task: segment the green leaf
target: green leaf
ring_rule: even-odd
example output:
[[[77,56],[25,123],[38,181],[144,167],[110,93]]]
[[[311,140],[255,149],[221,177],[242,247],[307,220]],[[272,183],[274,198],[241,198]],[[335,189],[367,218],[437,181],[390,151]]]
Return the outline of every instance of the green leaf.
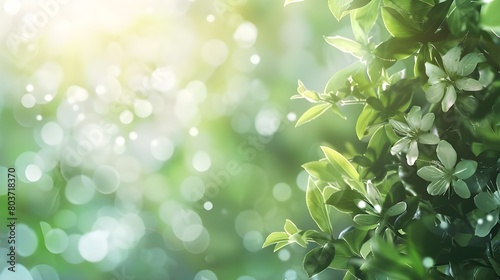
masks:
[[[376,56],[382,59],[387,60],[401,60],[407,58],[413,54],[421,47],[421,43],[412,38],[403,38],[393,37],[383,42],[377,46],[373,52]]]
[[[467,199],[469,198],[471,194],[469,189],[467,185],[463,180],[459,179],[459,180],[452,182],[452,185],[454,190],[457,194],[459,196],[462,198]]]
[[[326,42],[331,45],[343,52],[345,53],[349,53],[356,57],[356,58],[360,58],[362,57],[367,53],[363,46],[357,42],[347,38],[338,35],[336,36],[325,37]]]
[[[309,178],[306,194],[306,204],[310,214],[313,219],[321,230],[330,234],[332,233],[332,226],[330,221],[329,212],[323,198],[322,192],[321,191],[313,180]]]
[[[283,241],[276,243],[275,248],[274,246],[273,252],[276,252],[281,249],[290,244],[291,244],[288,240],[287,241]]]
[[[478,218],[476,222],[475,235],[480,237],[484,237],[488,235],[493,227],[497,224],[499,216],[499,212],[500,211],[496,210],[494,211],[489,213],[480,218]]]
[[[378,98],[372,97],[368,97],[366,100],[367,103],[376,110],[379,111],[383,111],[385,109],[383,104]]]
[[[367,197],[370,202],[373,206],[380,205],[378,206],[382,206],[382,198],[380,192],[376,186],[370,181],[372,180],[368,180],[368,181],[366,184],[367,193]]]
[[[456,166],[453,175],[460,179],[466,179],[470,177],[476,172],[477,166],[477,162],[472,160],[461,160]]]
[[[355,38],[360,42],[367,43],[367,36],[374,25],[378,17],[381,0],[373,0],[363,7],[351,11],[351,25]]]
[[[285,232],[289,234],[289,235],[293,235],[299,232],[299,229],[297,227],[291,220],[287,219],[286,220],[284,227]]]
[[[379,217],[367,214],[357,214],[353,219],[354,223],[362,227],[367,227],[374,228],[379,223],[380,219]]]
[[[342,179],[341,177],[331,165],[328,161],[324,160],[320,161],[316,161],[307,163],[302,165],[303,168],[313,177],[321,180],[327,182],[333,182],[338,181]]]
[[[358,8],[362,7],[371,1],[369,0],[328,0],[328,5],[331,12],[337,20],[338,21],[344,17],[346,15],[347,15],[349,10]]]
[[[390,207],[385,213],[386,215],[391,217],[393,216],[397,216],[403,213],[407,209],[407,205],[406,202],[402,201],[400,202],[399,202]]]
[[[500,9],[500,0],[493,0],[489,2],[483,2],[485,3],[481,10],[481,15],[480,22],[483,26],[493,28],[497,27],[496,28],[500,27],[500,17],[498,16],[498,12]]]
[[[442,57],[444,67],[445,67],[447,73],[451,75],[452,76],[454,76],[458,75],[458,71],[460,67],[460,63],[459,63],[462,50],[460,46],[456,46],[452,48]]]
[[[266,239],[262,247],[264,247],[263,248],[273,244],[286,241],[288,244],[289,235],[285,232],[274,232],[270,234],[269,234]]]
[[[300,233],[296,233],[288,237],[290,242],[294,242],[301,246],[302,247],[306,248],[307,246],[307,241],[305,237]]]
[[[321,115],[325,112],[330,108],[332,107],[332,104],[324,103],[326,104],[322,104],[316,105],[307,110],[304,114],[300,117],[295,126],[297,127],[303,124],[313,120]]]
[[[413,197],[408,197],[405,201],[407,205],[407,207],[406,211],[396,218],[395,223],[394,221],[394,226],[396,230],[400,229],[406,226],[414,217],[416,212],[417,212],[420,200],[420,197],[416,196],[411,196]]]
[[[345,83],[350,77],[354,76],[359,72],[365,67],[360,61],[358,61],[341,70],[336,72],[329,80],[326,85],[325,88],[324,92],[327,94],[332,94],[337,95],[339,91],[343,86],[344,88]]]
[[[52,228],[48,223],[42,221],[41,220],[40,225],[42,232],[43,236],[45,237],[47,234]]]
[[[326,203],[334,207],[341,212],[350,213],[358,211],[359,209],[356,204],[356,201],[363,199],[363,196],[357,191],[350,189],[343,189],[334,193],[327,199]]]
[[[310,278],[317,274],[326,269],[330,264],[333,260],[335,256],[335,247],[332,245],[327,243],[325,246],[313,249],[307,253],[304,259],[303,266],[304,269]]]
[[[343,230],[339,235],[339,239],[344,239],[349,245],[352,251],[359,255],[363,244],[364,244],[366,240],[368,235],[368,231],[359,229],[351,226]]]
[[[481,192],[474,197],[474,200],[476,207],[485,212],[490,212],[496,209],[500,206],[491,194],[486,192]]]
[[[388,7],[382,7],[382,16],[384,24],[388,32],[394,37],[407,38],[419,33],[420,32],[416,27],[415,29],[415,24],[410,21],[407,17],[407,15],[403,15],[395,9]]]
[[[444,178],[445,174],[442,170],[434,166],[424,166],[417,171],[417,175],[423,179],[427,181],[435,181]]]
[[[376,120],[378,116],[378,112],[372,107],[367,104],[363,109],[361,113],[358,118],[356,125],[356,134],[358,138],[360,140],[366,135],[368,127]]]
[[[457,157],[456,151],[454,149],[451,144],[444,140],[441,140],[438,144],[436,151],[437,152],[437,156],[447,170],[452,170],[454,167],[456,163]]]
[[[347,177],[353,180],[358,184],[359,182],[359,174],[349,161],[341,154],[334,150],[330,148],[325,146],[320,146],[323,152],[328,160],[338,172],[344,176],[342,177]],[[362,193],[364,193],[364,189],[359,187],[359,184],[353,187],[355,187]]]
[[[435,33],[435,32],[441,25],[445,19],[450,7],[452,3],[452,1],[451,0],[447,0],[447,1],[442,2],[435,5],[426,15],[425,19],[423,23],[423,29],[426,33],[431,34]]]
[[[329,264],[329,268],[331,268],[339,270],[346,270],[350,267],[348,263],[350,258],[355,257],[355,255],[352,251],[349,245],[345,240],[339,239],[337,240],[333,240],[332,242],[335,248],[335,256],[331,263]]]

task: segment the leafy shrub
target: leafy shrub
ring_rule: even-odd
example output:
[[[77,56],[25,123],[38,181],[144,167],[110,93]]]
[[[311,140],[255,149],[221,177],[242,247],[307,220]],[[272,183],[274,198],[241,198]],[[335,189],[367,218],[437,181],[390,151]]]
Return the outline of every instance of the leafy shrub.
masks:
[[[346,271],[344,279],[500,279],[500,236],[499,232],[500,194],[500,46],[499,41],[500,17],[494,14],[499,11],[500,0],[487,2],[459,0],[328,0],[330,10],[337,20],[350,16],[353,38],[330,36],[325,38],[329,44],[344,52],[352,54],[358,61],[333,75],[322,93],[310,90],[299,80],[298,94],[291,98],[304,98],[315,105],[299,118],[297,125],[304,124],[331,110],[343,117],[339,104],[364,104],[355,127],[357,136],[367,147],[358,154],[342,154],[330,147],[321,147],[325,158],[302,165],[309,175],[306,197],[307,207],[319,230],[301,230],[290,219],[285,222],[284,231],[270,233],[263,246],[275,245],[275,251],[295,242],[305,248],[311,242],[320,245],[306,253],[303,265],[310,278],[328,268]],[[330,215],[331,207],[350,216],[353,224],[335,236]],[[284,5],[301,1],[287,0]]]

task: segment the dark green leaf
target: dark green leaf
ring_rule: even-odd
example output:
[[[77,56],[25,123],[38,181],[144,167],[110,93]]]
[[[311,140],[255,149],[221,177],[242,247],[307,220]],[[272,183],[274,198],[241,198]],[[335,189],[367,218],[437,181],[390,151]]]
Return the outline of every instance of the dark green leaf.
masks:
[[[405,200],[407,207],[406,211],[398,217],[396,219],[394,223],[395,230],[403,228],[414,218],[416,212],[417,212],[420,200],[420,197],[416,196],[414,197],[410,197]]]
[[[317,274],[326,269],[330,264],[333,260],[335,256],[335,247],[331,244],[327,244],[324,246],[313,249],[307,253],[304,259],[303,266],[309,277],[312,277]]]
[[[397,216],[403,213],[407,209],[407,205],[406,202],[402,201],[395,204],[388,209],[387,210],[385,213],[386,215],[390,217]]]
[[[355,216],[354,216],[353,220],[355,223],[356,224],[364,228],[364,227],[373,228],[379,223],[380,219],[379,217],[368,214],[359,214]]]
[[[384,110],[384,106],[380,100],[374,97],[368,97],[366,100],[367,103],[374,109],[378,111],[382,111]]]
[[[423,30],[427,33],[434,33],[441,25],[445,19],[451,5],[453,1],[451,0],[447,0],[447,1],[436,4],[427,14],[423,23]]]
[[[393,37],[378,45],[373,52],[374,54],[382,59],[389,60],[401,60],[407,58],[413,54],[421,47],[421,43],[412,38],[398,38]]]

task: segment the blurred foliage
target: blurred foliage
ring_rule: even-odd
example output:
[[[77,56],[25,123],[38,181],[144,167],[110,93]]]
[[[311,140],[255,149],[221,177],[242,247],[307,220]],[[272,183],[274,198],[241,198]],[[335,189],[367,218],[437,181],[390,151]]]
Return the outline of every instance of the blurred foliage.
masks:
[[[0,279],[77,279],[121,280],[126,279],[301,279],[307,276],[297,264],[302,254],[299,248],[289,247],[278,255],[261,248],[265,234],[280,229],[283,218],[293,216],[299,227],[312,227],[303,198],[307,176],[299,164],[316,158],[322,153],[319,148],[304,149],[304,140],[313,148],[329,142],[347,152],[362,148],[350,144],[355,137],[354,124],[348,121],[359,108],[340,108],[349,119],[318,120],[300,129],[291,129],[297,114],[307,110],[307,105],[289,102],[290,93],[294,92],[297,77],[313,88],[326,83],[331,74],[353,61],[351,57],[314,38],[349,30],[331,18],[327,3],[304,7],[292,6],[283,9],[283,3],[261,0],[78,1],[32,1],[2,0],[1,4],[0,99],[0,205],[2,221],[7,215],[7,170],[16,168],[17,274],[9,274],[6,237],[9,233],[4,225],[0,230]],[[327,279],[343,275],[333,271],[317,278]],[[342,224],[343,214],[331,213]]]
[[[309,214],[319,230],[303,230],[287,219],[283,231],[271,233],[262,246],[274,245],[276,252],[293,243],[307,248],[309,242],[318,244],[304,256],[303,267],[309,278],[329,269],[345,271],[344,279],[500,279],[499,233],[500,174],[499,62],[495,55],[500,49],[498,16],[491,11],[500,4],[498,0],[483,2],[471,1],[393,0],[328,0],[330,11],[337,20],[350,17],[352,33],[349,37],[338,35],[324,37],[330,45],[357,58],[356,62],[334,74],[326,84],[324,91],[309,90],[300,80],[294,99],[305,99],[314,104],[296,121],[298,126],[320,118],[328,111],[344,117],[340,106],[363,105],[362,111],[354,116],[357,140],[363,144],[364,148],[344,151],[333,142],[321,147],[324,158],[301,165],[309,175],[305,198]],[[331,215],[332,208],[350,216],[352,223],[343,227]],[[286,5],[302,1],[284,1]]]

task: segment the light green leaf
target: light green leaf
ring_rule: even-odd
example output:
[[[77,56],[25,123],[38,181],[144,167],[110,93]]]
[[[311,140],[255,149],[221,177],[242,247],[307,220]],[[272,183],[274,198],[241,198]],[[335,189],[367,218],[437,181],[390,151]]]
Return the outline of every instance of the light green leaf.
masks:
[[[461,78],[456,81],[455,84],[458,89],[466,91],[478,91],[482,89],[483,88],[480,82],[471,78]]]
[[[351,11],[351,24],[354,35],[356,39],[361,42],[362,38],[366,40],[367,36],[374,25],[378,17],[380,4],[381,0],[373,0],[365,6]]]
[[[320,116],[330,108],[332,107],[332,104],[324,103],[326,104],[322,104],[316,105],[307,110],[304,114],[300,117],[295,126],[297,127],[303,124],[313,120]]]
[[[442,101],[442,108],[443,112],[448,112],[449,109],[453,106],[455,102],[457,97],[455,88],[451,85],[448,85],[446,89],[446,92]]]
[[[423,144],[430,145],[437,145],[440,140],[438,139],[440,138],[435,135],[431,133],[425,133],[427,134],[422,134],[418,136],[418,142]]]
[[[354,76],[359,72],[365,67],[360,61],[358,61],[341,70],[336,72],[329,80],[326,85],[324,91],[327,95],[331,93],[337,95],[338,91],[345,86],[345,81],[349,79],[350,77]]]
[[[407,205],[406,202],[402,201],[395,204],[388,209],[385,214],[390,217],[399,215],[403,213],[407,209]]]
[[[500,206],[495,200],[491,194],[486,192],[482,192],[478,194],[474,197],[474,199],[475,205],[480,209],[485,212],[490,212],[496,209]]]
[[[337,20],[338,22],[341,18],[345,16],[349,6],[353,0],[328,0],[328,5],[331,12]]]
[[[329,212],[326,205],[321,191],[313,180],[309,178],[306,194],[306,204],[310,214],[313,219],[321,230],[330,234],[332,233],[332,226],[330,221]]]
[[[45,237],[47,234],[52,228],[49,224],[43,221],[42,222],[41,220],[40,225],[42,232],[43,236]]]
[[[335,255],[335,248],[332,244],[326,243],[323,247],[319,247],[312,250],[307,253],[304,259],[303,266],[304,269],[307,273],[310,278],[317,274],[326,269],[330,264],[333,260]]]
[[[402,38],[410,37],[421,32],[415,28],[415,24],[409,21],[409,19],[404,16],[395,9],[388,7],[382,7],[382,16],[384,24],[387,30],[393,37],[397,37]]]
[[[460,179],[456,181],[451,182],[454,190],[457,194],[459,196],[462,198],[467,199],[469,198],[471,194],[469,189],[467,185],[463,180]]]
[[[444,178],[445,174],[443,171],[434,166],[424,166],[417,171],[417,175],[423,179],[427,181],[435,181]]]
[[[367,130],[370,124],[376,119],[378,114],[377,111],[367,104],[363,109],[363,110],[359,116],[356,125],[356,134],[358,138],[358,139],[362,139],[364,137]]]
[[[290,242],[294,242],[301,246],[302,247],[306,248],[307,246],[307,242],[306,238],[299,233],[292,234],[294,235],[289,236],[289,240]]]
[[[452,170],[454,167],[456,163],[457,157],[456,151],[454,149],[451,144],[444,140],[441,140],[438,144],[437,148],[436,150],[438,159],[439,159],[447,170]]]
[[[427,188],[427,192],[431,195],[435,196],[444,194],[447,190],[449,188],[450,182],[444,179],[439,179],[435,181],[434,181],[429,184]]]
[[[377,187],[370,181],[369,179],[366,185],[367,193],[367,197],[371,204],[373,205],[377,205],[381,206],[382,204],[382,199],[381,194]]]
[[[287,219],[286,220],[284,227],[285,232],[289,234],[289,235],[293,235],[299,232],[299,229],[297,227],[291,220]]]
[[[481,10],[481,17],[480,22],[483,26],[493,28],[497,27],[496,28],[500,27],[500,17],[498,16],[498,12],[500,9],[500,1],[498,0],[491,0],[493,1],[483,2],[485,3]]]
[[[290,244],[291,244],[288,240],[286,241],[284,241],[276,243],[275,248],[274,246],[273,252],[276,252],[286,246]]]
[[[499,216],[499,212],[500,211],[496,210],[494,211],[489,213],[482,217],[477,220],[477,224],[475,230],[475,235],[480,237],[484,237],[488,235],[493,227],[497,224]]]
[[[358,215],[354,216],[353,221],[358,225],[364,227],[374,227],[379,223],[380,219],[379,217],[367,214],[356,214]]]
[[[358,58],[362,57],[367,53],[363,46],[357,42],[347,38],[338,35],[336,36],[325,37],[326,42],[343,52],[345,53],[349,53]]]
[[[274,232],[270,234],[269,234],[266,239],[262,247],[264,247],[263,248],[273,244],[286,241],[288,244],[289,235],[285,232]]]
[[[285,0],[284,5],[285,6],[286,6],[293,3],[303,2],[305,0]]]
[[[359,180],[359,175],[355,168],[352,165],[343,155],[334,150],[330,148],[325,146],[321,146],[321,148],[323,152],[328,160],[335,168],[337,170],[343,174],[343,175],[355,180]]]
[[[477,162],[476,162],[472,160],[461,160],[456,166],[453,175],[459,178],[460,179],[466,179],[472,176],[475,172],[477,168]]]
[[[335,170],[333,169],[328,161],[324,160],[322,161],[316,161],[303,164],[302,167],[307,171],[309,175],[313,177],[321,180],[327,182],[334,182],[342,179],[340,175],[335,174]]]

